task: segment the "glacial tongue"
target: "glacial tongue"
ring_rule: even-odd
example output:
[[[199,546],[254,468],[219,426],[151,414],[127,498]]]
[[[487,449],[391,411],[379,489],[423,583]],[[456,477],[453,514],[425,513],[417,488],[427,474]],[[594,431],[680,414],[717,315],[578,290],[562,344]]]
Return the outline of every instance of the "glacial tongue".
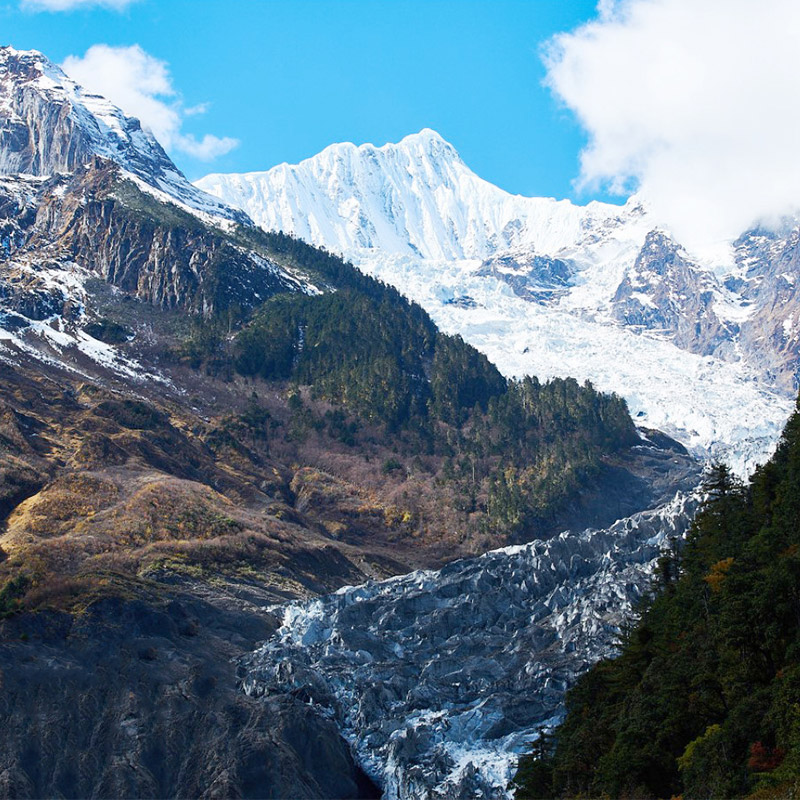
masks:
[[[565,690],[594,661],[612,654],[621,622],[650,585],[653,564],[670,540],[684,536],[698,498],[679,493],[667,505],[620,520],[607,529],[566,532],[550,540],[497,550],[476,558],[454,562],[437,571],[419,571],[393,579],[346,588],[326,597],[284,607],[282,628],[242,663],[244,691],[251,695],[300,697],[337,722],[367,773],[382,786],[386,800],[471,797],[505,798],[516,759],[541,728],[554,724],[561,715]]]

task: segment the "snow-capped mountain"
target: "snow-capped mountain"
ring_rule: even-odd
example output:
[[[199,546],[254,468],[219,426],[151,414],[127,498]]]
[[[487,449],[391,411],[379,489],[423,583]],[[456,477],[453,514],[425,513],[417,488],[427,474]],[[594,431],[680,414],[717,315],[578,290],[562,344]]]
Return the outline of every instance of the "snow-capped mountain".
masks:
[[[477,176],[464,163],[452,145],[434,131],[426,129],[397,143],[378,147],[371,145],[335,144],[297,165],[282,164],[266,172],[231,175],[213,174],[201,179],[195,185],[249,214],[263,228],[291,233],[309,242],[350,255],[363,248],[433,260],[484,259],[500,251],[521,247],[547,253],[586,243],[639,218],[641,211],[634,200],[625,208],[596,202],[580,208],[567,201],[511,195]]]
[[[214,219],[250,222],[245,214],[222,203],[193,186],[179,171],[150,132],[103,97],[87,92],[38,51],[18,51],[11,47],[1,47],[0,52],[0,174],[26,174],[42,176],[71,172],[95,156],[106,158],[118,164],[144,186],[193,212]]]
[[[800,350],[800,248],[794,220],[780,234],[753,230],[732,245],[729,257],[719,263],[684,250],[634,196],[623,206],[594,202],[582,207],[565,200],[514,196],[476,176],[442,137],[428,129],[385,146],[336,144],[295,166],[283,164],[265,172],[206,176],[196,185],[242,210],[266,230],[281,230],[345,255],[366,272],[394,285],[422,305],[446,332],[459,333],[484,352],[508,375],[574,376],[623,395],[640,421],[673,434],[700,455],[725,458],[744,473],[769,454],[791,409],[798,383]]]
[[[128,378],[154,379],[153,370],[122,355],[114,345],[90,334],[101,313],[87,286],[100,279],[128,295],[157,306],[211,314],[231,304],[250,309],[277,292],[319,292],[306,276],[277,264],[264,249],[245,247],[233,237],[239,222],[252,229],[250,218],[189,183],[151,134],[106,99],[85,91],[39,52],[0,48],[0,356],[13,362],[23,356],[85,374],[110,373]]]
[[[0,173],[0,227],[0,348],[4,517],[16,514],[0,555],[6,570],[33,541],[37,565],[52,554],[60,570],[73,568],[85,550],[93,580],[104,562],[147,582],[148,597],[164,577],[176,622],[110,604],[137,688],[111,699],[107,691],[109,639],[82,619],[80,639],[94,650],[87,661],[58,660],[54,643],[37,663],[27,656],[42,639],[24,640],[25,658],[11,658],[46,688],[37,694],[24,685],[12,696],[19,753],[44,752],[29,721],[40,718],[43,743],[58,729],[74,752],[98,756],[96,730],[113,729],[96,764],[123,764],[120,783],[106,783],[107,769],[82,771],[102,789],[56,788],[72,794],[192,795],[201,786],[279,796],[348,794],[284,780],[287,763],[347,780],[357,770],[344,759],[329,769],[337,750],[336,723],[389,797],[502,797],[517,754],[538,727],[559,716],[566,686],[594,660],[610,653],[619,624],[648,585],[655,558],[689,525],[700,468],[683,449],[652,432],[630,449],[643,459],[633,484],[620,488],[642,510],[601,529],[574,530],[540,541],[279,608],[285,624],[265,647],[240,661],[243,689],[275,696],[262,705],[224,693],[232,655],[274,631],[264,606],[424,565],[420,540],[393,520],[415,523],[415,513],[398,510],[402,479],[387,476],[386,506],[375,505],[376,485],[361,489],[318,468],[372,476],[379,461],[338,437],[329,454],[310,453],[290,426],[295,414],[281,384],[230,380],[230,334],[236,319],[274,296],[349,288],[321,272],[295,254],[309,249],[224,222],[249,219],[188,184],[150,134],[103,99],[86,93],[40,55],[0,50]],[[696,448],[733,443],[743,462],[768,448],[787,404],[722,357],[691,351],[687,314],[703,309],[707,339],[732,336],[717,307],[773,284],[762,251],[791,275],[793,251],[754,236],[745,244],[751,259],[729,287],[700,269],[653,227],[635,200],[622,207],[512,197],[475,176],[440,137],[427,131],[386,148],[330,148],[330,171],[284,181],[287,221],[275,224],[311,239],[310,214],[296,198],[302,186],[315,193],[314,228],[327,246],[342,250],[428,306],[448,329],[463,331],[512,373],[575,374],[626,393],[641,423],[663,421]],[[184,643],[205,632],[176,600],[196,585],[189,610],[217,602],[235,632],[211,663],[202,637],[188,658]],[[195,547],[203,547],[203,574],[212,576],[217,552],[227,576],[234,552],[244,580],[220,591],[182,567]],[[156,784],[147,741],[166,741],[178,784]],[[33,794],[26,771],[59,775],[56,769],[33,769],[24,755],[11,785]],[[149,708],[137,704],[149,679],[160,687]],[[793,302],[789,283],[773,294],[773,304]],[[622,518],[621,505],[603,496],[604,512]],[[239,748],[234,760],[221,759],[219,741]],[[89,708],[91,720],[72,714],[76,696]],[[189,330],[187,316],[219,323]],[[131,549],[155,558],[146,572]],[[269,553],[263,573],[255,572],[262,547]],[[207,761],[214,770],[191,777]]]

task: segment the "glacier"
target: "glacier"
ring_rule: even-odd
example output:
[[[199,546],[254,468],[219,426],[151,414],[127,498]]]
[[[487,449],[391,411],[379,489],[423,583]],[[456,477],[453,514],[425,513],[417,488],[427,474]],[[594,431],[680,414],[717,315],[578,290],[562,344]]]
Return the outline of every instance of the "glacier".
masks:
[[[685,534],[698,500],[697,493],[679,492],[659,508],[634,514],[602,530],[566,531],[550,540],[499,549],[474,558],[453,562],[439,570],[418,571],[392,579],[341,589],[331,595],[283,607],[281,626],[271,640],[241,662],[242,688],[255,696],[290,694],[337,722],[365,770],[381,788],[386,800],[480,797],[500,800],[507,797],[518,757],[541,732],[561,720],[565,689],[595,661],[614,654],[621,628],[636,603],[651,590],[654,562]]]
[[[800,310],[790,305],[783,311],[770,296],[761,301],[762,314],[781,313],[771,330],[754,332],[756,353],[744,348],[738,329],[756,315],[757,307],[745,290],[762,284],[763,275],[752,275],[753,263],[786,261],[778,244],[753,238],[713,254],[679,252],[700,277],[713,286],[710,308],[729,338],[688,348],[668,331],[620,322],[615,295],[635,266],[651,231],[663,231],[636,195],[622,205],[594,202],[581,206],[560,199],[514,196],[478,177],[440,135],[429,128],[386,146],[335,144],[297,165],[283,164],[264,172],[235,175],[212,174],[196,182],[199,188],[244,211],[262,228],[286,232],[345,256],[365,272],[392,285],[425,308],[444,331],[461,336],[488,355],[506,376],[573,377],[624,396],[638,424],[662,429],[704,460],[725,460],[742,476],[769,457],[792,408],[794,384],[764,366],[764,342],[791,361],[794,344],[779,334],[792,331]],[[668,301],[691,319],[684,287],[667,287]],[[657,309],[652,287],[645,286],[628,301]]]
[[[723,248],[690,253],[675,242],[636,195],[621,205],[594,202],[581,206],[562,200],[511,195],[475,175],[446,140],[428,128],[393,145],[336,144],[297,165],[283,164],[261,173],[206,176],[197,186],[245,212],[262,228],[282,231],[345,256],[366,273],[392,285],[427,310],[443,332],[459,335],[485,353],[506,376],[573,377],[624,397],[638,426],[662,430],[685,445],[700,462],[724,460],[743,477],[770,456],[793,406],[791,380],[763,360],[763,344],[748,349],[746,327],[760,315],[779,331],[753,328],[750,338],[793,356],[794,298],[757,295],[778,273],[795,286],[794,220],[781,237],[756,231]],[[519,754],[562,717],[565,690],[595,661],[613,655],[620,631],[652,584],[657,559],[685,535],[701,496],[683,485],[674,497],[601,530],[567,531],[552,539],[498,550],[433,571],[419,572],[271,610],[282,615],[282,625],[273,637],[242,663],[242,687],[252,695],[291,694],[335,720],[387,800],[476,797],[506,799]],[[702,312],[706,337],[685,338]]]

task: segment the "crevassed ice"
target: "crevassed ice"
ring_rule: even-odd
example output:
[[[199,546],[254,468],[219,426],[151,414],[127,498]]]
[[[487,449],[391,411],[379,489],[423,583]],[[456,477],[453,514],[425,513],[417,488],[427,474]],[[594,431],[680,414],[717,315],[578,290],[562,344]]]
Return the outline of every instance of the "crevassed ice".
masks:
[[[251,694],[291,693],[335,719],[366,770],[380,784],[387,800],[476,797],[503,798],[518,757],[539,730],[558,721],[566,687],[596,659],[612,654],[621,621],[649,585],[652,565],[669,540],[683,536],[697,499],[680,494],[662,508],[633,515],[605,529],[562,534],[548,541],[504,548],[441,568],[346,588],[328,596],[286,606],[281,627],[270,641],[244,661],[244,689]]]

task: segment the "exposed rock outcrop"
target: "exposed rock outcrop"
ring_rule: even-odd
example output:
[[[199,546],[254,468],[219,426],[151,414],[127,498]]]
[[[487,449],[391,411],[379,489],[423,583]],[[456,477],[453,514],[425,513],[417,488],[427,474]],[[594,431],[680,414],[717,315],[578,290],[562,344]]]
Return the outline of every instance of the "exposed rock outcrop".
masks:
[[[44,319],[60,312],[68,298],[48,281],[42,282],[42,266],[52,262],[62,268],[67,261],[141,299],[166,308],[180,308],[207,315],[234,306],[249,310],[279,291],[297,292],[307,288],[301,280],[267,258],[242,246],[218,228],[208,226],[180,208],[152,197],[123,175],[116,164],[93,156],[87,164],[78,168],[72,176],[48,180],[36,186],[34,204],[19,201],[20,185],[7,179],[0,189],[0,216],[7,229],[6,245],[0,256],[0,292],[14,299],[9,308],[32,319]],[[24,273],[25,280],[14,279],[14,274]]]
[[[491,276],[507,283],[517,295],[527,300],[542,303],[548,303],[566,294],[574,271],[567,260],[522,252],[520,253],[506,253],[494,256],[484,261],[476,275],[483,277]]]
[[[714,354],[721,355],[726,349],[731,350],[731,341],[737,332],[735,327],[719,319],[714,309],[714,303],[721,290],[713,275],[699,269],[689,261],[680,247],[664,233],[656,230],[649,233],[632,269],[628,272],[613,297],[613,313],[618,320],[627,326],[664,333],[681,348],[704,355]]]
[[[0,55],[0,174],[12,175],[21,173],[42,176],[71,172],[83,166],[96,155],[115,162],[129,172],[193,210],[219,218],[250,224],[247,215],[220,202],[190,184],[175,166],[150,132],[143,129],[139,120],[125,115],[105,98],[87,92],[65,75],[63,71],[37,51],[18,51],[10,47],[1,47]]]

